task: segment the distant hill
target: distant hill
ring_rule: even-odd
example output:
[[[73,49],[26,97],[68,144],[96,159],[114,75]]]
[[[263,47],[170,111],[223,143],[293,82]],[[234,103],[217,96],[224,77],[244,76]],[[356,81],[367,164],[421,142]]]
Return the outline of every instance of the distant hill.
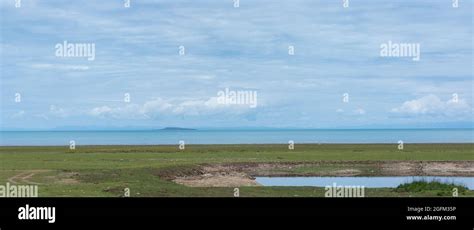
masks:
[[[189,130],[187,131],[192,130],[197,130],[195,129],[189,128],[173,127],[166,127],[160,130],[176,131],[177,130]]]

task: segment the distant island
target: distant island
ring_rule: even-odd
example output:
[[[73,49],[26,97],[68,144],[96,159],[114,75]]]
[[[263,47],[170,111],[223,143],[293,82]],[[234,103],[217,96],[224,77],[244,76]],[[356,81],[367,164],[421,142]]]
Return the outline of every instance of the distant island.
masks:
[[[166,127],[160,130],[172,131],[181,130],[183,130],[187,131],[196,130],[196,129],[189,128],[173,127]]]

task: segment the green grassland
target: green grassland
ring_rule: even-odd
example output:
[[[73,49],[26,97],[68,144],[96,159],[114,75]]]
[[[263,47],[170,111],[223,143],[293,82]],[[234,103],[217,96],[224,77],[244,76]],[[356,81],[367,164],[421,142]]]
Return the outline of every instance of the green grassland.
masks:
[[[189,187],[175,183],[160,176],[164,170],[172,171],[189,170],[202,164],[266,162],[365,161],[474,161],[474,144],[405,144],[404,150],[398,150],[397,145],[385,144],[304,144],[296,145],[294,150],[289,150],[287,145],[187,145],[185,150],[179,150],[177,146],[76,146],[76,150],[69,150],[67,146],[47,147],[0,147],[0,185],[8,182],[17,175],[29,170],[35,173],[27,180],[39,183],[39,196],[44,197],[64,196],[69,197],[87,196],[118,197],[123,195],[124,188],[129,188],[131,197],[147,196],[184,197],[193,196],[232,197],[234,188],[203,188]],[[324,197],[324,188],[302,187],[249,187],[240,187],[240,196],[245,197],[263,196],[276,197]],[[445,187],[435,187],[437,188],[413,191],[393,188],[366,189],[365,195],[369,197],[438,196],[448,193],[438,190]],[[293,169],[298,173],[316,171],[332,165]],[[474,190],[463,190],[460,196],[474,196]],[[371,171],[370,167],[361,169]]]

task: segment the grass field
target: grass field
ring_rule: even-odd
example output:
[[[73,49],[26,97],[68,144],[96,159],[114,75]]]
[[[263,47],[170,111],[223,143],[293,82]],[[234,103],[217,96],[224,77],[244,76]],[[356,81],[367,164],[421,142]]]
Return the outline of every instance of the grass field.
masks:
[[[44,197],[64,196],[68,197],[87,196],[116,197],[123,195],[125,187],[130,189],[130,196],[177,196],[224,196],[231,197],[234,193],[234,187],[188,187],[174,182],[163,176],[167,173],[179,174],[196,168],[203,164],[244,163],[266,162],[265,163],[319,162],[319,166],[289,168],[286,173],[304,174],[337,169],[333,162],[343,162],[400,161],[474,161],[474,144],[405,144],[404,150],[398,150],[397,145],[383,144],[337,144],[327,145],[305,144],[295,146],[295,150],[288,150],[287,145],[188,145],[185,150],[179,150],[177,146],[76,146],[76,150],[70,150],[66,147],[0,147],[0,185],[8,182],[24,184],[30,182],[39,183],[39,196]],[[278,187],[246,186],[240,188],[240,196],[315,197],[324,196],[324,188],[302,187]],[[392,188],[374,189],[366,188],[365,197],[380,196],[437,196],[450,194],[437,189],[419,190],[404,190]],[[377,175],[378,171],[370,165],[363,165],[358,168],[366,174]],[[474,196],[474,190],[462,191],[459,196]]]

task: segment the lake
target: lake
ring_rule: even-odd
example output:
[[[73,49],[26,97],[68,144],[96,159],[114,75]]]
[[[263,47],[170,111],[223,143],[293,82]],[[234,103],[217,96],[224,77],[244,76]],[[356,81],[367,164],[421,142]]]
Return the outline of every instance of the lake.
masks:
[[[169,144],[178,144],[179,140],[184,140],[186,144],[255,144],[276,143],[287,144],[290,139],[297,143],[319,143],[323,144],[330,143],[397,143],[400,139],[405,143],[473,143],[473,129],[378,129],[356,130],[285,130],[280,130],[155,130],[133,131],[0,131],[0,146],[25,146],[32,145],[36,146],[47,145],[68,145],[71,140],[75,141],[77,145],[146,145]]]

